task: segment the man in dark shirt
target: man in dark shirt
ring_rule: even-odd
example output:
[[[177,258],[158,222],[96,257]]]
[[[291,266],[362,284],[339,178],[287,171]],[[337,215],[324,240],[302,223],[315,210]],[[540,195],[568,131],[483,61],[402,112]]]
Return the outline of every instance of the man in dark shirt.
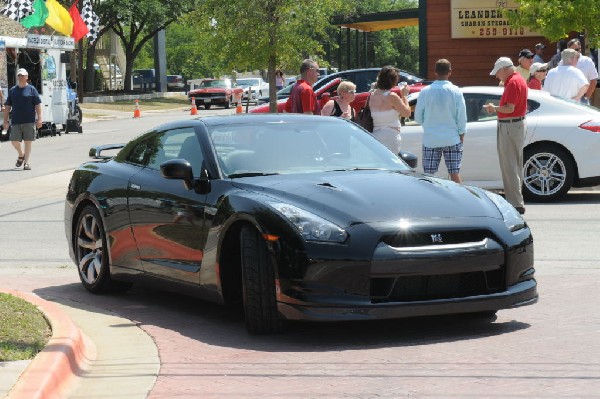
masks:
[[[510,203],[523,215],[525,211],[522,193],[523,175],[523,151],[526,129],[525,115],[527,111],[527,103],[528,87],[522,76],[517,71],[509,57],[500,57],[496,62],[490,75],[494,76],[504,83],[504,91],[498,106],[491,103],[484,106],[489,114],[496,112],[498,117],[497,138],[498,152],[504,187],[505,198]]]
[[[305,59],[302,64],[300,70],[301,78],[294,84],[284,108],[285,112],[290,113],[299,113],[320,115],[320,107],[315,94],[311,86],[319,79],[319,68],[317,63],[313,60]]]
[[[12,109],[10,139],[13,146],[18,152],[18,158],[15,166],[19,167],[23,165],[24,170],[30,170],[29,159],[33,141],[35,140],[36,130],[42,127],[42,113],[41,100],[38,92],[34,86],[27,84],[28,72],[22,68],[17,71],[17,77],[18,83],[8,91],[8,96],[5,103],[4,114],[4,129],[8,129],[9,115]],[[21,141],[24,141],[24,149],[22,148]]]

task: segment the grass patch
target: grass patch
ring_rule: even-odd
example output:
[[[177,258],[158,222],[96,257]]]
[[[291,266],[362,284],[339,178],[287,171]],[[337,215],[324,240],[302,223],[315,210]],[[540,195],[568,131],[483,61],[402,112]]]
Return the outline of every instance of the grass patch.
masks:
[[[145,110],[164,110],[175,109],[190,105],[190,102],[185,95],[174,97],[170,97],[146,99],[139,100],[140,109]],[[128,112],[132,112],[135,108],[135,102],[131,100],[120,100],[109,103],[81,103],[80,106],[84,111],[97,109],[114,110]]]
[[[47,321],[41,312],[32,304],[20,298],[8,294],[0,293],[0,361],[6,361],[25,360],[34,358],[46,345],[51,335],[51,329]]]

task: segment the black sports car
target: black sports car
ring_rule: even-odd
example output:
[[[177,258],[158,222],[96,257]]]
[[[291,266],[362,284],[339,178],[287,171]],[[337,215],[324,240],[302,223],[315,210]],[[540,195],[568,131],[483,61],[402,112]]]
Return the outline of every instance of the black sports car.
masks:
[[[210,117],[164,124],[124,145],[93,147],[89,154],[98,159],[82,164],[73,174],[66,197],[65,226],[71,254],[85,288],[95,293],[128,288],[133,281],[155,280],[167,289],[196,294],[210,300],[243,307],[247,329],[253,333],[280,332],[286,319],[322,321],[378,319],[437,314],[474,313],[489,315],[498,310],[532,304],[537,301],[532,235],[525,221],[502,197],[484,190],[417,173],[362,128],[339,118],[286,114],[249,114],[236,116]],[[108,148],[122,148],[114,158],[104,154]]]

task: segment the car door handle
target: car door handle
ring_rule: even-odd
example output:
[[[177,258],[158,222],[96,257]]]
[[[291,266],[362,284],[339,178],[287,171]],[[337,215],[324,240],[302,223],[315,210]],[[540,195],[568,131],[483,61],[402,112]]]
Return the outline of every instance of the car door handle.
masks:
[[[133,190],[140,190],[141,188],[142,187],[138,185],[133,183],[129,183],[129,188]]]

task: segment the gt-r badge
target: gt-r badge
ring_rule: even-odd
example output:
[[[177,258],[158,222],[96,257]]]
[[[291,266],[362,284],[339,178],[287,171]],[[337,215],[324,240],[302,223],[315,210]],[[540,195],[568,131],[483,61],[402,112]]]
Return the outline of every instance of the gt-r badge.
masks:
[[[441,234],[431,234],[432,243],[443,243],[443,238]]]

